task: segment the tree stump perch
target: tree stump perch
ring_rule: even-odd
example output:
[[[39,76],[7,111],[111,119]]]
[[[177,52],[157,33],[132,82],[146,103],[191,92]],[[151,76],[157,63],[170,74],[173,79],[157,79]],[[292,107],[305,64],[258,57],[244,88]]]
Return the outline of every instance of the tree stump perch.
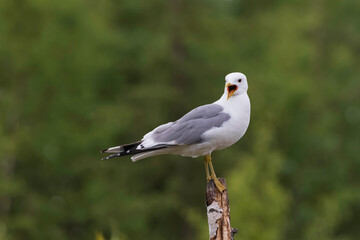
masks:
[[[209,240],[234,240],[234,234],[238,232],[238,230],[234,228],[231,228],[230,221],[230,212],[228,195],[228,191],[226,190],[221,193],[216,187],[213,180],[210,180],[207,184],[206,199],[207,213],[209,229],[209,236],[210,234]],[[219,178],[220,182],[226,186],[226,180],[223,178]]]

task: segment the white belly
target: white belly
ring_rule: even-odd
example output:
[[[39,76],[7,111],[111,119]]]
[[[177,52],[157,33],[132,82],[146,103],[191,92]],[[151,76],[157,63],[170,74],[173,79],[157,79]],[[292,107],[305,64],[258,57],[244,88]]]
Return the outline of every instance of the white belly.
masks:
[[[230,146],[237,142],[245,133],[248,127],[249,123],[249,116],[242,116],[244,117],[233,118],[223,124],[223,126],[219,128],[215,128],[209,131],[205,134],[204,135],[204,139],[213,143],[214,147],[215,147],[214,150],[219,150]]]

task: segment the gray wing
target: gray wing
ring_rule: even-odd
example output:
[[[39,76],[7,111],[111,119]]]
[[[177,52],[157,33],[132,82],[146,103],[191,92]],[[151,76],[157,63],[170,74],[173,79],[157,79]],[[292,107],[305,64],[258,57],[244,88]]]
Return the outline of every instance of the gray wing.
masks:
[[[203,133],[210,129],[214,127],[219,127],[226,121],[230,119],[230,115],[223,112],[223,107],[217,104],[207,104],[194,109],[175,122],[171,122],[163,125],[157,128],[152,132],[151,137],[154,141],[164,143],[168,142],[172,142],[176,145],[185,145],[197,143],[201,142]]]

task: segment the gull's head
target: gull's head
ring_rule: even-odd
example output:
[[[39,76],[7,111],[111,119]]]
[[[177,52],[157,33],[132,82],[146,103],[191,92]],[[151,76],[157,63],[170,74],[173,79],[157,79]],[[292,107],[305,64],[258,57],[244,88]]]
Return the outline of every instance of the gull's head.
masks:
[[[227,75],[226,74],[225,80],[226,82],[225,87],[225,91],[227,94],[227,99],[228,99],[233,96],[234,96],[247,92],[248,87],[247,80],[246,76],[242,73],[238,72],[234,72]]]

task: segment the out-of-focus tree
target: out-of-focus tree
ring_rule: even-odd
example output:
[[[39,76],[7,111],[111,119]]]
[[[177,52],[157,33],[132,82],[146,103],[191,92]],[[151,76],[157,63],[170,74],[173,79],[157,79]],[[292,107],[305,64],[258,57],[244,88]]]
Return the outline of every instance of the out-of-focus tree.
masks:
[[[222,94],[225,74],[234,71],[242,71],[248,76],[252,113],[250,127],[242,140],[231,148],[213,154],[218,175],[228,178],[231,213],[234,227],[238,226],[240,239],[308,239],[355,240],[359,235],[359,177],[360,93],[359,68],[360,31],[357,24],[360,20],[358,1],[257,1],[183,1],[179,0],[161,1],[108,0],[94,1],[69,0],[61,1],[21,0],[1,0],[0,6],[0,239],[94,239],[97,233],[109,239],[201,239],[208,237],[204,206],[205,180],[202,159],[193,160],[175,156],[162,156],[132,164],[128,158],[100,161],[99,150],[109,146],[138,140],[143,134],[162,123],[175,120],[196,106],[214,101]]]

